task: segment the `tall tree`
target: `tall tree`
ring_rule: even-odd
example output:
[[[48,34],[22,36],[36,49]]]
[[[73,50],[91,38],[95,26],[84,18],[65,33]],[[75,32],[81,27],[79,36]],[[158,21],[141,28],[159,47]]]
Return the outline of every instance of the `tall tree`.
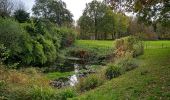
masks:
[[[55,23],[60,26],[65,25],[63,24],[71,25],[73,21],[72,17],[74,16],[70,13],[70,12],[66,7],[66,6],[65,2],[64,2],[60,0],[36,0],[35,3],[35,4],[32,9],[35,16],[36,15],[37,17],[46,18],[44,19],[49,19],[50,21]]]
[[[108,35],[112,35],[112,39],[114,39],[114,35],[115,25],[115,15],[112,10],[110,10],[108,9],[103,17],[103,19],[102,17],[99,23],[99,27],[100,33],[101,31],[104,35],[104,39],[106,40],[108,36]]]
[[[21,23],[23,23],[29,20],[29,13],[28,13],[23,9],[19,9],[15,11],[14,14],[15,19],[19,21]]]
[[[93,27],[92,33],[93,31],[95,35],[95,39],[98,39],[98,31],[99,33],[98,27],[99,21],[104,15],[107,8],[108,10],[108,7],[103,3],[96,0],[93,0],[93,1],[87,4],[85,9],[83,13],[83,16],[88,16],[86,17],[90,18],[90,20],[94,23],[89,27]]]

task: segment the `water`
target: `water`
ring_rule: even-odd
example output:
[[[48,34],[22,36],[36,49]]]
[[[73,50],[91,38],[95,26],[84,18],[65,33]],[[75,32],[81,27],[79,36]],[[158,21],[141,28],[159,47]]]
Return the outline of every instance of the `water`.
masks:
[[[88,71],[84,72],[80,72],[81,68],[82,69],[80,65],[78,64],[74,64],[74,74],[72,76],[64,78],[60,78],[52,81],[50,84],[55,87],[58,88],[62,88],[68,86],[76,86],[77,83],[78,85],[79,80],[77,79],[84,77],[85,77],[90,74],[94,73],[96,72],[85,69]],[[87,68],[88,68],[87,64],[86,67]]]
[[[75,74],[70,77],[69,82],[70,86],[75,86],[78,82],[78,80],[77,75],[79,71],[78,67],[79,68],[78,64],[74,64],[74,70]]]

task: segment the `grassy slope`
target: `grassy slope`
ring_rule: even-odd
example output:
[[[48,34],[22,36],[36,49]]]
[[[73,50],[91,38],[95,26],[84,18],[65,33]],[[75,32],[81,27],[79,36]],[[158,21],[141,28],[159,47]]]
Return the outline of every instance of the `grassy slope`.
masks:
[[[108,82],[107,82],[102,86],[94,90],[92,90],[84,94],[83,94],[79,97],[73,99],[92,100],[121,100],[128,99],[132,100],[143,99],[155,100],[159,99],[166,100],[170,100],[170,92],[169,94],[170,88],[170,41],[148,41],[150,42],[145,42],[145,44],[149,45],[145,51],[144,55],[138,58],[141,62],[141,63],[140,67],[123,75]],[[162,43],[167,45],[167,48],[162,48]]]

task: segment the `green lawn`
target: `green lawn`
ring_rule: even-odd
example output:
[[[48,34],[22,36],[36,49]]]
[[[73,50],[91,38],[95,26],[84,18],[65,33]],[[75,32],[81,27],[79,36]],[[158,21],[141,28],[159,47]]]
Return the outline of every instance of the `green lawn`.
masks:
[[[103,85],[102,86],[88,92],[84,93],[80,96],[72,99],[79,100],[129,100],[170,100],[170,50],[170,41],[148,41],[144,43],[147,44],[144,55],[141,56],[137,58],[141,63],[140,67],[137,68],[123,75],[108,82],[107,82]],[[168,46],[162,46],[162,44],[166,44]],[[111,44],[109,40],[107,45]],[[97,44],[97,41],[95,41],[94,44]],[[89,42],[81,41],[82,42],[88,43]],[[98,43],[99,44],[102,42]]]
[[[98,40],[77,40],[75,44],[76,45],[84,47],[83,46],[97,47],[104,47],[113,48],[114,46],[114,41],[106,41],[102,40],[104,41]]]

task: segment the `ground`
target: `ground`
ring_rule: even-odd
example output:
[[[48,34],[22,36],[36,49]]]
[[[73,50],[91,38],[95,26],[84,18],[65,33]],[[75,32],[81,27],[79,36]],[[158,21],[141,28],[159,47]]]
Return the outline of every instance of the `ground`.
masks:
[[[147,100],[170,100],[170,50],[170,41],[149,41],[145,42],[145,54],[137,58],[140,62],[140,67],[137,68],[123,75],[108,82],[107,82],[102,86],[88,92],[84,93],[83,93],[78,97],[72,99],[79,100],[126,100],[124,99],[131,100],[138,100],[142,99]]]

